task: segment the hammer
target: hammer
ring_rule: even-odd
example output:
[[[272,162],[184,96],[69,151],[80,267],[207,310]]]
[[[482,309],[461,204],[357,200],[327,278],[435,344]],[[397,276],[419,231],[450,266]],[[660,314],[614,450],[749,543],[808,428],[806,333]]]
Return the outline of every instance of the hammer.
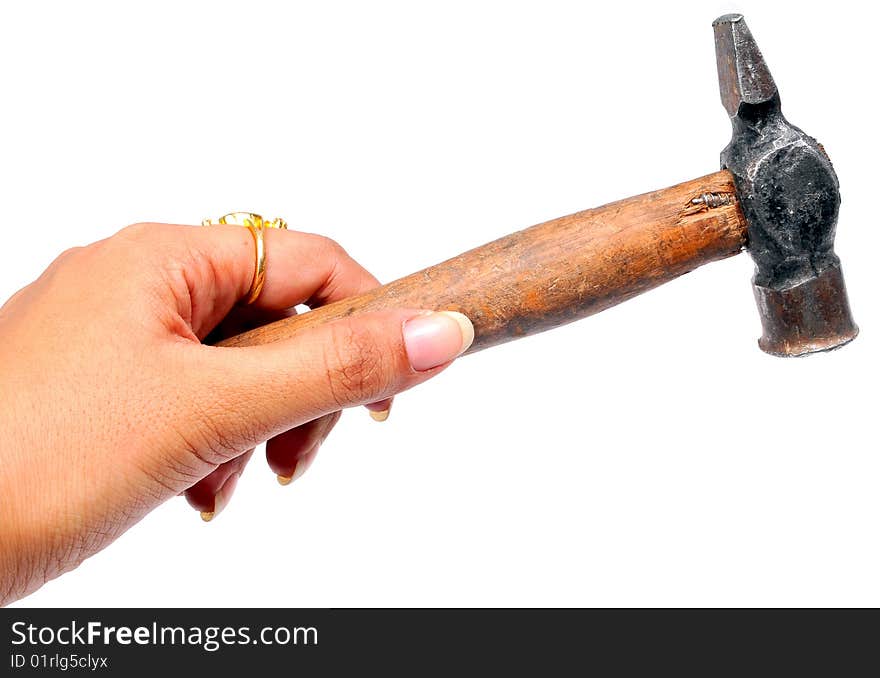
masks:
[[[389,307],[461,311],[472,320],[476,334],[468,353],[545,330],[597,313],[701,266],[748,250],[755,263],[753,287],[764,332],[757,343],[764,352],[780,356],[796,356],[837,348],[854,339],[859,331],[852,318],[839,260],[833,249],[840,200],[838,180],[823,146],[784,118],[775,82],[742,16],[730,13],[713,21],[721,100],[732,122],[733,138],[721,154],[721,171],[666,188],[569,215],[519,231],[366,293],[259,327],[218,343],[223,346],[250,346],[285,339],[310,326]]]

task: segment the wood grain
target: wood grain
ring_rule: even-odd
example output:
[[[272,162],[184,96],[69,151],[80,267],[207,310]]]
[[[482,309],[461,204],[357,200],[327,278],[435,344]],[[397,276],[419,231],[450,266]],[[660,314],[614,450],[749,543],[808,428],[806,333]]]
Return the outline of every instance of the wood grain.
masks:
[[[549,221],[512,234],[361,295],[260,327],[220,342],[222,346],[251,346],[285,339],[310,326],[387,307],[459,311],[469,316],[475,327],[475,339],[469,353],[562,325],[611,307],[707,263],[737,254],[745,246],[746,223],[736,200],[732,174],[721,171],[688,182]]]

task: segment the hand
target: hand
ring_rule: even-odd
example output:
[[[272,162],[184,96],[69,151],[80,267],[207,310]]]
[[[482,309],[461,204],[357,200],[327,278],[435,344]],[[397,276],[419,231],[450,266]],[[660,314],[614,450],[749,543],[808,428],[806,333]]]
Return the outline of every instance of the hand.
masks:
[[[332,241],[316,235],[271,229],[266,231],[266,283],[255,305],[235,308],[249,291],[254,269],[254,242],[248,229],[234,226],[196,227],[139,223],[95,244],[63,253],[36,282],[19,291],[0,310],[0,464],[0,604],[23,596],[99,551],[166,499],[183,493],[208,519],[224,508],[254,447],[267,440],[267,461],[283,483],[302,475],[345,407],[363,404],[380,413],[390,408],[390,397],[439,373],[471,344],[474,329],[462,314],[398,309],[363,315],[302,331],[292,339],[258,347],[225,349],[200,343],[226,317],[225,330],[291,313],[295,305],[319,306],[376,287],[377,281]]]

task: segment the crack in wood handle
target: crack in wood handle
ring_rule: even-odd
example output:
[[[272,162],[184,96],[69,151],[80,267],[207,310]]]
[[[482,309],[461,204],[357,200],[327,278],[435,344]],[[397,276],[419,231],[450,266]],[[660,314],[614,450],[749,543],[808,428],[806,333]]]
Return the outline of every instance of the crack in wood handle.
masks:
[[[732,175],[725,170],[690,181],[552,220],[509,235],[371,291],[248,331],[220,342],[219,346],[244,347],[287,339],[307,327],[385,308],[402,308],[461,311],[472,320],[476,337],[468,353],[550,329],[604,310],[707,263],[737,254],[746,245],[746,222],[736,199]]]

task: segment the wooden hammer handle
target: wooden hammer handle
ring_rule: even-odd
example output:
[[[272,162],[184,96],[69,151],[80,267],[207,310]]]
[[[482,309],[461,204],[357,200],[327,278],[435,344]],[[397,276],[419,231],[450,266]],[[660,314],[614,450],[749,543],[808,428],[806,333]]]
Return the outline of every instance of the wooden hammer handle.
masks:
[[[476,334],[469,353],[552,328],[594,314],[655,287],[701,265],[737,254],[745,246],[746,222],[736,201],[732,174],[723,170],[688,182],[549,221],[512,234],[371,291],[248,331],[220,342],[220,346],[250,346],[286,339],[307,327],[389,307],[460,311],[472,319]]]

